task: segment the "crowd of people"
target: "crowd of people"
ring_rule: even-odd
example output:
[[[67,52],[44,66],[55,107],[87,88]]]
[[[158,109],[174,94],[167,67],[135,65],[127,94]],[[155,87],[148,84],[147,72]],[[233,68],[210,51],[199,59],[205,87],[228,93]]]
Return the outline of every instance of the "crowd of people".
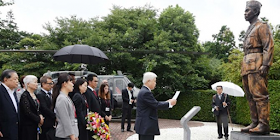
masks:
[[[75,76],[65,73],[61,73],[58,78],[55,84],[50,76],[42,76],[40,79],[41,89],[38,91],[38,80],[36,76],[32,75],[28,75],[20,77],[20,86],[23,88],[18,88],[19,82],[19,77],[16,71],[7,69],[1,73],[0,98],[0,139],[7,140],[37,140],[39,135],[39,140],[65,139],[76,140],[91,140],[94,133],[86,129],[87,126],[86,117],[89,112],[96,112],[104,118],[106,124],[108,125],[112,118],[111,112],[112,110],[112,102],[111,98],[112,94],[109,89],[108,82],[104,80],[97,91],[95,90],[98,85],[98,80],[97,75],[91,74],[87,75],[87,77],[75,79]]]

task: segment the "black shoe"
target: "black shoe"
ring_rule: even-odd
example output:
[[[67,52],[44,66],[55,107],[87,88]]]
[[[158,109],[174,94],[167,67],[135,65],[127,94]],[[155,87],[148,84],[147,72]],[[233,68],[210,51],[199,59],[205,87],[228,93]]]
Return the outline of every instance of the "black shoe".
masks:
[[[124,132],[124,129],[121,129],[121,132]]]
[[[220,139],[224,136],[219,136],[218,139]]]
[[[129,130],[126,131],[130,132],[134,132],[135,131]]]

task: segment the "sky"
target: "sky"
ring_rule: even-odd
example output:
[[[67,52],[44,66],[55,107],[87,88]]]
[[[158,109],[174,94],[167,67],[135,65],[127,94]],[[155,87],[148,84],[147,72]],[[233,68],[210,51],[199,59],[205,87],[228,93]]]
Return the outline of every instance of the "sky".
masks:
[[[96,17],[100,17],[107,16],[114,5],[120,6],[125,8],[138,7],[142,7],[148,4],[159,10],[159,13],[166,8],[171,5],[175,6],[177,4],[185,10],[191,12],[195,17],[195,23],[200,33],[199,40],[200,42],[211,41],[213,40],[212,34],[217,34],[223,25],[227,25],[234,34],[236,42],[239,35],[242,30],[247,30],[249,23],[243,18],[247,0],[97,0],[26,0],[14,0],[15,4],[11,6],[5,6],[0,8],[1,14],[1,19],[5,15],[6,11],[11,10],[13,11],[15,17],[15,21],[21,31],[25,31],[32,33],[42,34],[48,32],[42,27],[49,21],[52,25],[56,25],[54,21],[56,17],[61,17],[68,18],[72,15],[76,15],[78,18],[82,18],[85,20]],[[280,20],[279,16],[280,10],[280,0],[258,0],[263,4],[259,17],[266,17],[273,26],[280,24]],[[10,0],[3,0],[8,1]]]

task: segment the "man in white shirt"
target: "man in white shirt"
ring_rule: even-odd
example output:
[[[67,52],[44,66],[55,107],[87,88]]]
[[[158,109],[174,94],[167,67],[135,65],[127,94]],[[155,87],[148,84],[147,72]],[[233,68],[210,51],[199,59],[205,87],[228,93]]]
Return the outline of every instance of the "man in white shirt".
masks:
[[[2,84],[0,86],[0,135],[0,139],[3,140],[18,140],[18,127],[19,123],[18,108],[18,101],[15,90],[18,86],[18,75],[16,71],[7,69],[2,72],[1,76],[1,80]]]
[[[121,131],[124,132],[124,124],[126,117],[127,119],[127,123],[128,123],[127,127],[127,131],[132,132],[134,132],[130,129],[131,127],[131,111],[133,107],[133,104],[137,101],[134,98],[132,90],[134,86],[134,84],[133,83],[129,83],[127,87],[128,88],[123,89],[122,92],[123,105],[122,106],[122,116],[121,127]]]
[[[160,133],[158,123],[158,115],[157,113],[158,109],[165,110],[169,109],[170,108],[175,105],[176,105],[177,100],[175,99],[170,99],[166,101],[157,101],[154,97],[151,91],[156,88],[156,79],[157,75],[155,73],[151,72],[147,72],[145,73],[144,73],[142,82],[144,84],[139,93],[137,97],[137,105],[135,126],[135,130],[138,135],[139,133],[139,140],[154,140],[154,135],[160,135]]]

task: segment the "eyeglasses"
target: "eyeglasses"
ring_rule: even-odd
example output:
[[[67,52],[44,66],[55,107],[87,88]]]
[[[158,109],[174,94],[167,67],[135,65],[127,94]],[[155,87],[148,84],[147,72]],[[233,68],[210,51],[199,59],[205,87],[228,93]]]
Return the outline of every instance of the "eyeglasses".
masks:
[[[97,82],[99,81],[95,81],[93,82]]]
[[[53,85],[55,83],[47,83],[45,84]]]

